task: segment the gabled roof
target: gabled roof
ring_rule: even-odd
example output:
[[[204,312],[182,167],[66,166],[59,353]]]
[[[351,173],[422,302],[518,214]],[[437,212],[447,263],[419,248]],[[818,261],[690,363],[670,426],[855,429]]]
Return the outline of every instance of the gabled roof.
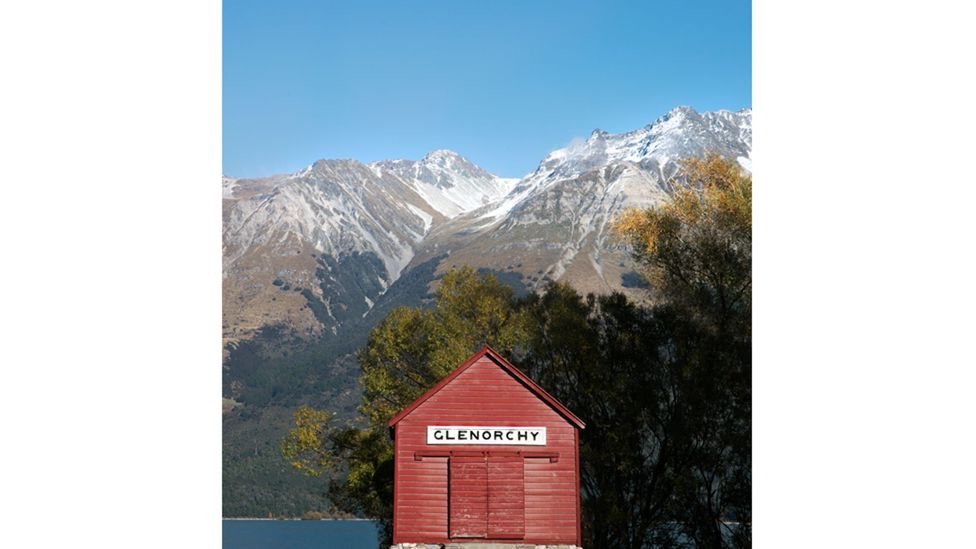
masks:
[[[585,423],[525,374],[488,346],[486,345],[463,364],[440,381],[415,401],[390,420],[387,424],[392,427],[457,377],[481,358],[486,356],[495,362],[500,367],[511,375],[539,398],[545,402],[567,420],[581,429],[585,428]]]

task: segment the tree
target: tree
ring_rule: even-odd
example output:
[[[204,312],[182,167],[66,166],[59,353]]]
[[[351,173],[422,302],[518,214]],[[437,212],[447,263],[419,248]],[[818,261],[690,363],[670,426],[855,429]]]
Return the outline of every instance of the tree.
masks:
[[[316,477],[320,476],[334,464],[334,456],[329,447],[327,428],[332,416],[329,412],[315,409],[308,406],[300,406],[294,414],[294,426],[281,444],[283,454],[289,461],[292,466],[310,476]]]
[[[508,354],[524,344],[527,334],[523,315],[517,309],[513,289],[502,284],[493,275],[479,275],[469,267],[447,272],[435,293],[435,307],[431,310],[397,308],[371,332],[366,345],[358,354],[364,390],[362,412],[369,418],[371,425],[385,427],[385,423],[485,344]]]
[[[616,224],[616,231],[632,246],[634,258],[645,267],[645,274],[664,300],[703,318],[706,324],[741,337],[751,334],[751,240],[752,218],[751,206],[752,180],[735,163],[712,153],[703,159],[692,158],[683,161],[670,201],[658,207],[627,210]]]
[[[522,364],[535,379],[587,422],[587,428],[580,435],[582,516],[585,547],[642,548],[652,539],[661,547],[675,541],[668,513],[674,478],[674,465],[680,445],[676,443],[677,399],[673,377],[677,362],[666,351],[673,318],[659,317],[631,302],[622,294],[583,298],[567,284],[551,284],[542,295],[530,297],[526,305],[534,332],[531,348]]]
[[[379,521],[381,528],[380,546],[389,546],[392,534],[393,447],[386,428],[388,421],[486,343],[508,355],[525,345],[528,335],[524,315],[517,310],[514,292],[491,275],[479,275],[469,267],[451,271],[444,276],[435,294],[433,310],[401,307],[394,310],[370,332],[367,343],[356,355],[362,370],[360,378],[364,393],[359,410],[368,421],[366,428],[351,426],[329,426],[330,416],[325,412],[304,407],[295,413],[295,424],[282,444],[282,452],[293,466],[312,476],[330,472],[329,496],[341,510],[357,513]]]
[[[654,208],[625,211],[615,230],[632,245],[634,258],[642,264],[660,302],[658,316],[668,309],[692,322],[674,334],[674,348],[684,364],[680,412],[688,438],[684,443],[687,461],[677,467],[672,516],[682,525],[682,534],[698,547],[750,546],[751,542],[751,275],[752,181],[734,162],[713,154],[703,159],[685,159],[670,202]]]

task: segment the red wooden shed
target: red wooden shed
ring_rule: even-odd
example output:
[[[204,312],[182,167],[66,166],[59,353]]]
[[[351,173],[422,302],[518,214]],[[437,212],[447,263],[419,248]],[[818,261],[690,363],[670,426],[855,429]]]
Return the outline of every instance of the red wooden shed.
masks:
[[[402,547],[418,544],[498,543],[573,546],[580,547],[579,432],[586,425],[559,402],[487,345],[390,421],[395,446],[394,519],[393,544]]]

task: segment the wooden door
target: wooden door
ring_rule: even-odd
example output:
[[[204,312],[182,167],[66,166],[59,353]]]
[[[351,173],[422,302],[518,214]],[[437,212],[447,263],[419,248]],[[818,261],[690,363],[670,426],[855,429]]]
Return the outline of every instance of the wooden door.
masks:
[[[490,456],[487,463],[488,497],[488,537],[496,539],[523,539],[525,534],[524,473],[524,460],[521,456],[501,457]]]
[[[475,457],[459,456],[450,458],[449,500],[450,514],[450,537],[455,538],[487,538],[488,501],[487,480],[487,465],[484,455]]]
[[[459,456],[450,458],[449,505],[451,538],[523,539],[525,531],[524,516],[524,459],[520,456],[483,456]]]

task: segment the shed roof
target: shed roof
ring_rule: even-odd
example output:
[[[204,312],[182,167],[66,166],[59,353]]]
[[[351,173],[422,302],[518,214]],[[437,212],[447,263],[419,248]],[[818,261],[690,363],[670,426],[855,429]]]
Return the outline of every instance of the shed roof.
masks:
[[[488,346],[486,345],[463,364],[441,380],[425,393],[389,421],[388,425],[392,427],[457,377],[481,358],[486,356],[511,375],[539,398],[546,403],[567,420],[580,429],[585,428],[585,423],[525,374]]]

